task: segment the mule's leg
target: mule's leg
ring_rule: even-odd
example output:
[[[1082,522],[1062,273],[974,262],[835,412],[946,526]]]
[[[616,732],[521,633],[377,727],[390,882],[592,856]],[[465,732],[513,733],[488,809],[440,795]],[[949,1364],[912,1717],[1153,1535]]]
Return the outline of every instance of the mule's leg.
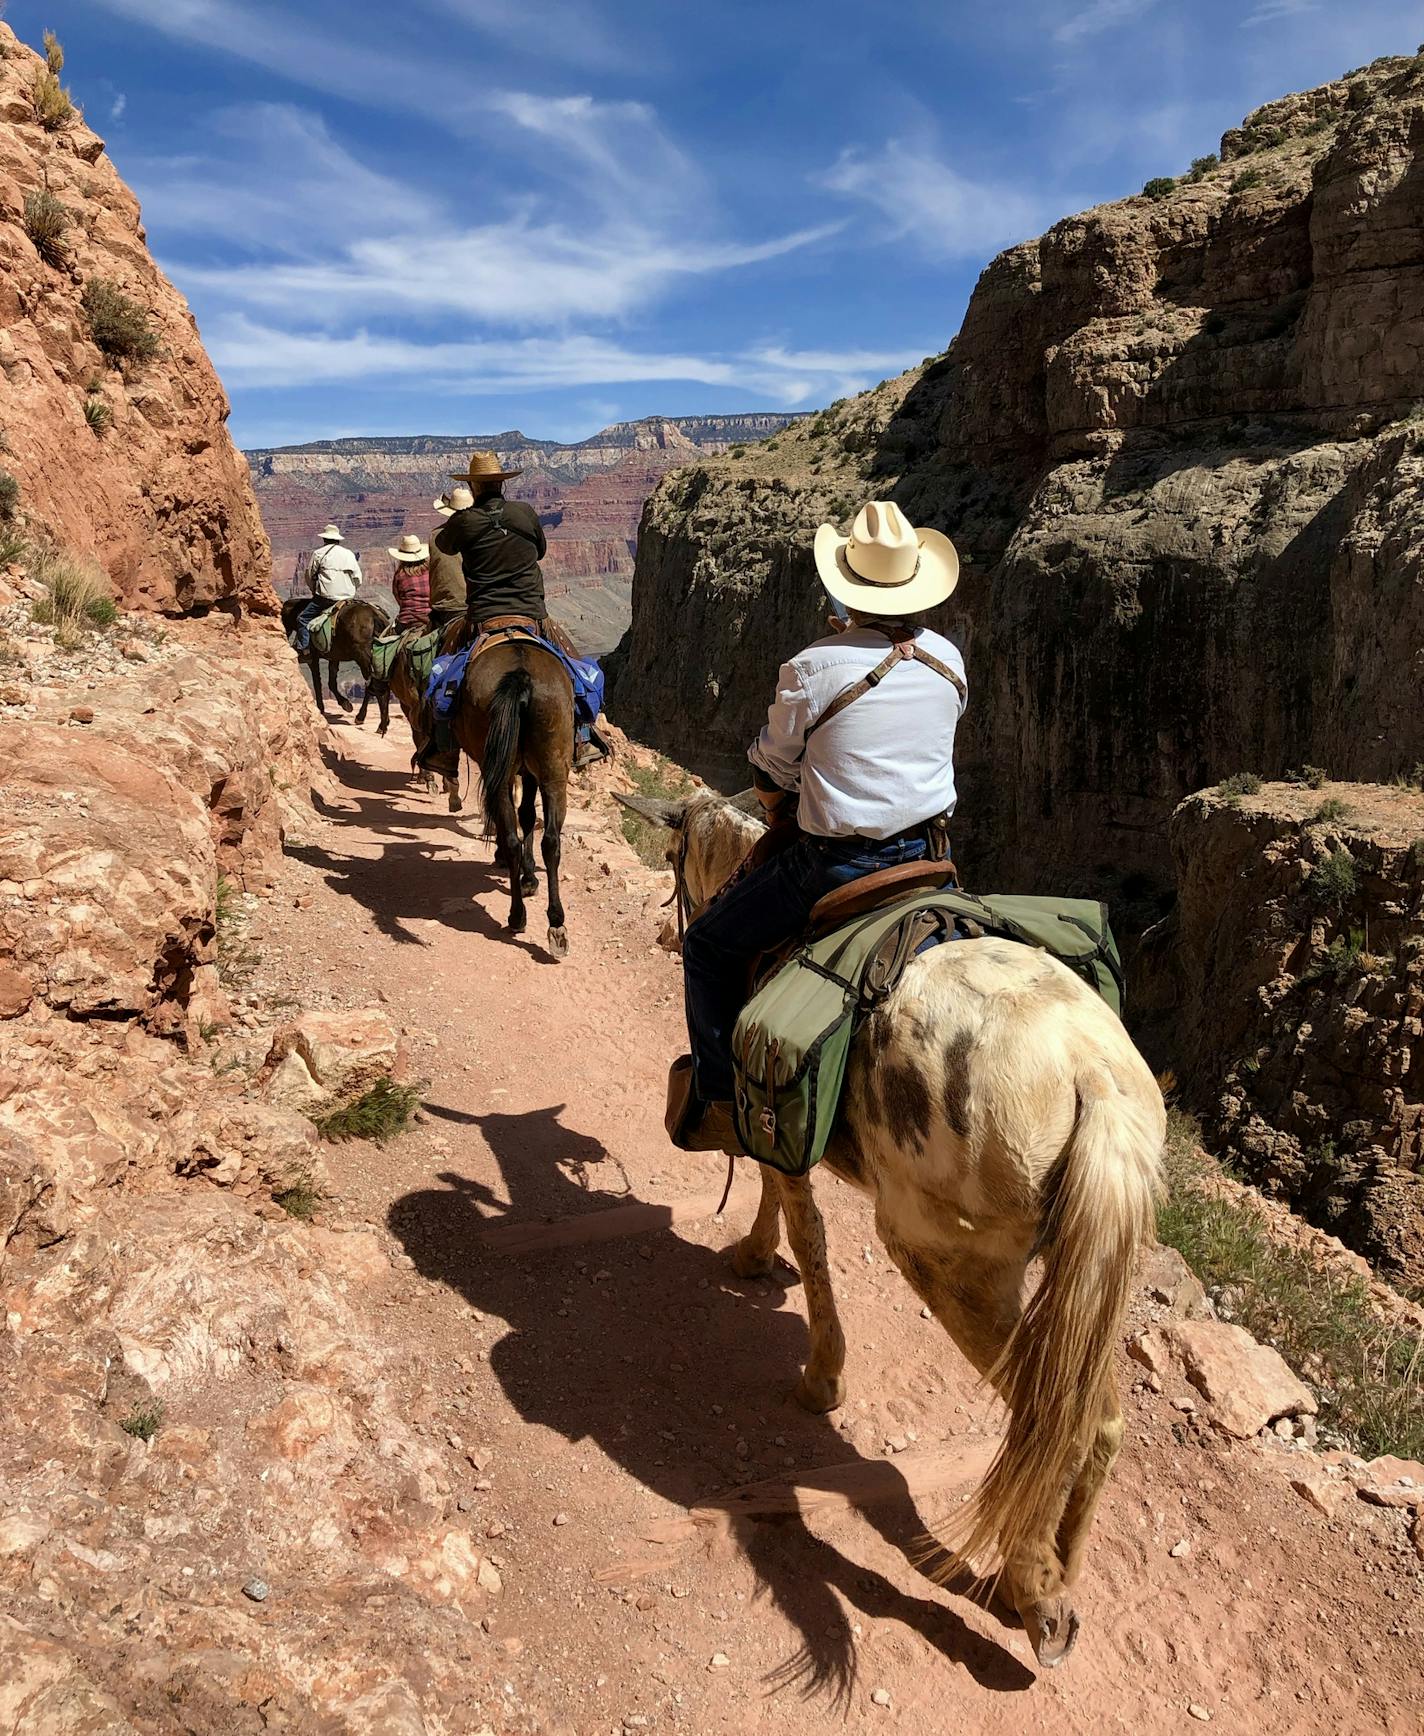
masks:
[[[462,808],[462,800],[460,792],[458,774],[454,777],[445,777],[443,781],[449,813],[459,813]],[[433,772],[430,776],[430,788],[433,793],[437,786]]]
[[[530,895],[538,889],[537,871],[534,859],[533,835],[535,830],[538,795],[537,781],[527,772],[522,774],[521,795],[518,812],[521,840],[521,869],[523,890]]]
[[[567,957],[569,949],[560,885],[561,837],[567,806],[566,770],[561,776],[541,784],[543,827],[541,850],[545,867],[547,886],[548,947],[553,955],[561,960]]]
[[[316,706],[324,719],[326,712],[323,689],[321,665],[318,655],[314,652],[309,652],[304,659],[311,679]]]
[[[801,1276],[807,1300],[811,1353],[794,1396],[806,1410],[821,1413],[837,1408],[844,1400],[845,1341],[832,1290],[823,1221],[813,1195],[809,1178],[775,1175],[789,1239]]]
[[[363,678],[363,697],[358,711],[354,721],[358,726],[363,726],[367,715],[372,694],[372,673],[368,665],[358,662]]]
[[[765,1165],[759,1166],[761,1179],[761,1198],[756,1216],[747,1234],[732,1247],[731,1264],[736,1275],[747,1280],[768,1276],[774,1268],[780,1236],[781,1201],[774,1172]]]
[[[350,713],[353,709],[352,703],[340,692],[338,684],[338,659],[333,656],[327,660],[327,676],[329,691],[331,696],[343,711]]]
[[[511,908],[508,926],[510,933],[523,933],[527,926],[527,916],[522,880],[522,855],[518,819],[511,789],[506,785],[497,792],[496,801],[498,823],[496,841],[499,860],[510,875]]]
[[[390,723],[390,691],[388,683],[380,682],[377,686],[377,702],[380,721],[377,734],[383,738],[387,733]]]

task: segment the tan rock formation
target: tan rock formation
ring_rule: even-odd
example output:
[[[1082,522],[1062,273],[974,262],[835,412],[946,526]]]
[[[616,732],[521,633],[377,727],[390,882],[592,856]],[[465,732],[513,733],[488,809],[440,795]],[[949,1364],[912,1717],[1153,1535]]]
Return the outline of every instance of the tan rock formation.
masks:
[[[1424,757],[1417,648],[1424,642],[1422,431],[1413,416],[1424,395],[1424,158],[1424,61],[1399,58],[1261,110],[1223,142],[1223,164],[1159,200],[1138,196],[1070,218],[988,266],[949,352],[900,380],[795,426],[770,447],[676,471],[651,499],[641,528],[632,631],[611,666],[610,711],[635,733],[684,755],[739,754],[761,719],[779,659],[818,632],[825,610],[809,557],[813,527],[871,495],[893,495],[913,518],[951,533],[966,565],[944,623],[966,649],[973,696],[963,735],[955,854],[978,885],[1099,890],[1142,918],[1171,885],[1166,820],[1189,791],[1244,767],[1272,776],[1308,760],[1346,778],[1384,778]]]
[[[46,532],[71,553],[99,560],[124,604],[174,614],[223,602],[255,613],[272,614],[268,548],[245,467],[226,430],[229,403],[204,352],[189,308],[147,252],[138,204],[109,161],[102,140],[79,120],[52,132],[38,124],[28,91],[41,62],[0,23],[0,417],[7,443],[0,464],[20,481],[22,513],[32,533]],[[152,359],[121,367],[95,343],[84,307],[85,291],[108,283],[141,308],[159,345]],[[47,193],[63,208],[63,226],[51,258],[42,257],[26,228],[26,200]],[[86,415],[86,405],[97,406],[98,427]]]

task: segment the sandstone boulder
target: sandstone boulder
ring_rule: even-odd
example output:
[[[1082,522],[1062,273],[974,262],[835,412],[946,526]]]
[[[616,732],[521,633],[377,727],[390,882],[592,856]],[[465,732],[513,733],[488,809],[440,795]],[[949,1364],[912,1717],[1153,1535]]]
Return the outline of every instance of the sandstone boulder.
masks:
[[[305,1013],[275,1034],[265,1065],[264,1096],[275,1105],[310,1112],[357,1097],[382,1076],[396,1076],[400,1065],[399,1037],[387,1016],[375,1009],[360,1010]]]
[[[1175,1371],[1203,1397],[1206,1419],[1224,1432],[1245,1440],[1255,1435],[1279,1417],[1315,1414],[1317,1401],[1275,1350],[1259,1343],[1241,1327],[1217,1321],[1187,1320],[1166,1322],[1145,1332],[1130,1347],[1131,1355],[1159,1376]]]

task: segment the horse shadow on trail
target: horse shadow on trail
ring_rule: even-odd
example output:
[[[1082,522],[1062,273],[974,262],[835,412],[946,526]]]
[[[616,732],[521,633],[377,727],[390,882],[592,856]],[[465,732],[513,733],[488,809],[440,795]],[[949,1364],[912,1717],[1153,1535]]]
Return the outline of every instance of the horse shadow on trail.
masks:
[[[510,1204],[468,1176],[446,1171],[437,1186],[407,1194],[390,1207],[389,1225],[423,1276],[449,1286],[471,1306],[506,1323],[508,1332],[490,1352],[489,1367],[523,1421],[593,1445],[653,1492],[681,1508],[727,1493],[748,1477],[796,1476],[782,1464],[789,1451],[802,1471],[856,1456],[829,1418],[807,1415],[789,1398],[808,1348],[800,1314],[780,1308],[775,1280],[744,1282],[734,1277],[726,1258],[671,1231],[514,1256],[482,1245],[479,1233],[503,1221],[534,1224],[632,1202],[623,1172],[601,1142],[561,1125],[562,1105],[523,1114],[465,1115],[431,1106],[434,1113],[477,1126],[497,1160]],[[768,1691],[791,1688],[846,1704],[856,1677],[855,1643],[847,1606],[872,1619],[903,1623],[988,1689],[1021,1692],[1036,1679],[1005,1647],[974,1632],[946,1602],[912,1596],[812,1534],[799,1514],[736,1522],[733,1535],[777,1609],[800,1634],[800,1649],[769,1677]],[[891,1546],[913,1559],[924,1528],[907,1493],[862,1511]],[[626,1547],[638,1541],[635,1519],[624,1536],[610,1537]],[[739,1437],[752,1448],[746,1460],[736,1455]]]

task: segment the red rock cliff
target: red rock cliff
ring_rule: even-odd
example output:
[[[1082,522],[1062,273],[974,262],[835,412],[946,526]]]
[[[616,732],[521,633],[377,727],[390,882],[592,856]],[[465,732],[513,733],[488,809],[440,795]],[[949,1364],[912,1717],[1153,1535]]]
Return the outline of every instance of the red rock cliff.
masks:
[[[95,557],[108,572],[121,603],[174,614],[232,599],[251,612],[272,613],[269,549],[244,463],[225,429],[229,406],[184,300],[158,269],[147,251],[138,203],[106,157],[104,143],[78,117],[52,131],[39,124],[31,91],[43,63],[0,24],[0,348],[0,423],[6,441],[0,464],[20,482],[20,510],[31,532],[48,532],[70,552]],[[120,367],[95,343],[84,295],[96,283],[109,285],[141,308],[158,343],[153,358]],[[43,257],[27,225],[26,202],[47,192],[60,207],[60,230]]]

